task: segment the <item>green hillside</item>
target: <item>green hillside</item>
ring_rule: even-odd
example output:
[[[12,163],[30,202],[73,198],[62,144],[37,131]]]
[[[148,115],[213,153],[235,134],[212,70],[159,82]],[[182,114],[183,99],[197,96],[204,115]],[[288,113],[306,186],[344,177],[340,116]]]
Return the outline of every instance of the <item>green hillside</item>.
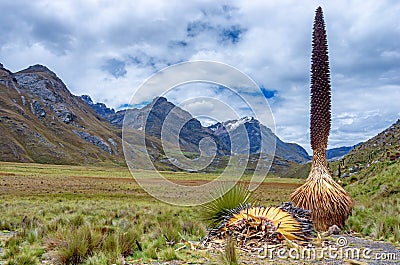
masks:
[[[376,163],[380,162],[399,161],[400,159],[400,119],[388,128],[364,143],[356,147],[338,163],[331,163],[337,176],[344,177],[348,177],[364,168],[367,168]],[[339,170],[339,165],[340,167],[340,173]]]
[[[330,168],[333,175],[339,179],[355,200],[356,204],[352,215],[347,222],[349,229],[367,236],[377,239],[400,243],[400,198],[399,194],[400,188],[400,120],[388,128],[369,140],[354,149],[341,160],[330,163]]]
[[[400,161],[392,162],[382,162],[376,163],[368,168],[361,171],[344,180],[343,184],[354,199],[356,203],[352,216],[348,219],[347,224],[348,228],[363,235],[378,239],[399,243],[400,239]]]

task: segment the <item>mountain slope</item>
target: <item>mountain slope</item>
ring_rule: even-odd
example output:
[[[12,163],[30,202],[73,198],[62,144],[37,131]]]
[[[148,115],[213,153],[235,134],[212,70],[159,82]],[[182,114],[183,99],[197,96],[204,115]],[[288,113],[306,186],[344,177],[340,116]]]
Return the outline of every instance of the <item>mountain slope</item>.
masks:
[[[91,109],[78,97],[72,95],[57,75],[42,65],[35,65],[16,73],[12,73],[0,64],[0,126],[2,133],[0,137],[1,152],[0,161],[10,161],[33,162],[63,164],[80,164],[101,162],[112,163],[123,163],[122,148],[119,132]]]
[[[340,177],[348,177],[366,168],[368,168],[377,163],[395,161],[400,161],[400,119],[392,125],[374,137],[363,143],[358,145],[338,162],[331,163],[332,170]]]
[[[352,215],[346,223],[353,230],[366,236],[399,244],[400,240],[400,209],[399,205],[400,185],[400,120],[398,120],[393,125],[354,149],[340,161],[331,163],[331,170],[339,174],[344,184],[356,202],[356,206]]]
[[[400,159],[400,119],[395,122],[395,123],[385,130],[380,133],[376,136],[356,147],[345,157],[344,162],[346,164],[356,164],[356,163],[365,165],[371,163],[375,161],[394,161]]]
[[[203,127],[199,121],[191,116],[191,114],[174,105],[165,98],[159,97],[153,100],[150,104],[140,109],[127,109],[128,114],[125,113],[125,126],[145,132],[146,135],[151,135],[168,143],[178,149],[188,152],[200,153],[199,147],[203,139],[209,138],[215,143],[216,147],[217,155],[229,155],[229,149],[207,128]]]
[[[383,161],[378,162],[343,180],[343,184],[356,202],[355,208],[352,214],[346,224],[352,230],[363,235],[380,240],[389,241],[398,245],[400,242],[400,209],[399,205],[400,187],[400,161]]]

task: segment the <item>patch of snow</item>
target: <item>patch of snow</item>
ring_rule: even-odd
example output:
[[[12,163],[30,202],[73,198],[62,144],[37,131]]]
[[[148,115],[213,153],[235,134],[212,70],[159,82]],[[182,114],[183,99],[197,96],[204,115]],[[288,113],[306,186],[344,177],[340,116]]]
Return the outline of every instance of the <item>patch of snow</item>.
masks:
[[[231,131],[237,128],[242,125],[243,125],[247,122],[249,122],[253,120],[254,118],[252,117],[246,116],[238,120],[233,120],[225,122],[223,124],[228,131]]]

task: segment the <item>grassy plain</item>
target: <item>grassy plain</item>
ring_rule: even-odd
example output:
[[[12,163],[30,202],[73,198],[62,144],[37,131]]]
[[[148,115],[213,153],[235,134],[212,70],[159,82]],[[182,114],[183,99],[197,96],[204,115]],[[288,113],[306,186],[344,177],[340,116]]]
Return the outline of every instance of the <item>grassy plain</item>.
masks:
[[[161,261],[178,260],[197,263],[220,264],[220,257],[203,250],[195,250],[195,246],[206,233],[206,227],[201,220],[198,207],[181,207],[169,205],[158,201],[142,190],[132,177],[127,168],[121,167],[92,167],[12,163],[0,163],[0,245],[3,250],[0,254],[0,263],[15,264],[39,264],[43,262],[67,264],[122,264],[127,261],[131,264],[140,264],[157,260]],[[277,205],[289,199],[290,192],[301,184],[301,180],[291,179],[267,178],[256,191],[260,198],[260,203],[264,205]],[[217,175],[207,174],[162,172],[164,176],[173,181],[193,185],[200,184],[215,179]],[[133,174],[146,174],[146,171],[138,171]],[[245,176],[243,181],[249,180],[251,176]]]
[[[221,264],[221,255],[194,248],[201,238],[206,234],[207,228],[200,216],[198,207],[182,207],[165,204],[155,199],[142,190],[132,177],[128,169],[124,167],[101,166],[97,167],[9,163],[0,162],[0,264],[122,264],[142,264],[178,260],[177,264],[198,263],[211,264]],[[400,238],[400,201],[399,197],[400,177],[400,163],[396,162],[375,163],[370,167],[341,181],[357,203],[346,225],[346,229],[372,239],[384,240],[398,246]],[[304,182],[305,179],[267,177],[255,192],[260,200],[260,205],[276,205],[289,200],[289,194]],[[199,185],[217,178],[217,174],[162,172],[163,176],[175,182],[187,185]],[[146,177],[147,171],[138,171],[133,173]],[[249,175],[243,177],[242,181],[251,180]]]

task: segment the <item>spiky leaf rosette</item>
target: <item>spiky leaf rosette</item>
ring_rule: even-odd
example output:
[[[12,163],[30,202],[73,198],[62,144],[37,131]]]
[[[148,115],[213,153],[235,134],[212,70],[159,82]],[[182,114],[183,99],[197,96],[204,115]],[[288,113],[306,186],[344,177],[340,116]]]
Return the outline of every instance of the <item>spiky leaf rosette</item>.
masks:
[[[222,186],[212,194],[213,200],[210,202],[201,206],[201,215],[203,220],[210,226],[214,228],[218,227],[231,210],[239,207],[245,205],[251,204],[253,205],[258,199],[245,185],[241,184],[236,184],[233,188],[226,192],[226,187]]]
[[[267,207],[247,205],[242,205],[230,210],[218,228],[212,229],[206,237],[202,241],[202,246],[217,248],[223,244],[226,238],[232,237],[236,238],[238,246],[249,251],[258,251],[262,248],[281,244],[287,240],[291,241],[294,240],[305,242],[310,241],[314,234],[314,230],[310,214],[310,211],[298,208],[289,203],[285,203],[278,207]]]
[[[294,191],[291,195],[291,199],[297,207],[305,208],[312,211],[312,217],[315,229],[322,231],[326,230],[331,226],[335,224],[342,227],[345,221],[350,213],[354,203],[349,194],[338,184],[332,178],[329,172],[326,157],[326,150],[330,128],[331,116],[331,93],[328,50],[327,40],[322,8],[318,7],[316,11],[313,30],[313,44],[312,55],[311,78],[311,101],[310,134],[311,146],[313,150],[312,164],[309,176],[305,184]]]

